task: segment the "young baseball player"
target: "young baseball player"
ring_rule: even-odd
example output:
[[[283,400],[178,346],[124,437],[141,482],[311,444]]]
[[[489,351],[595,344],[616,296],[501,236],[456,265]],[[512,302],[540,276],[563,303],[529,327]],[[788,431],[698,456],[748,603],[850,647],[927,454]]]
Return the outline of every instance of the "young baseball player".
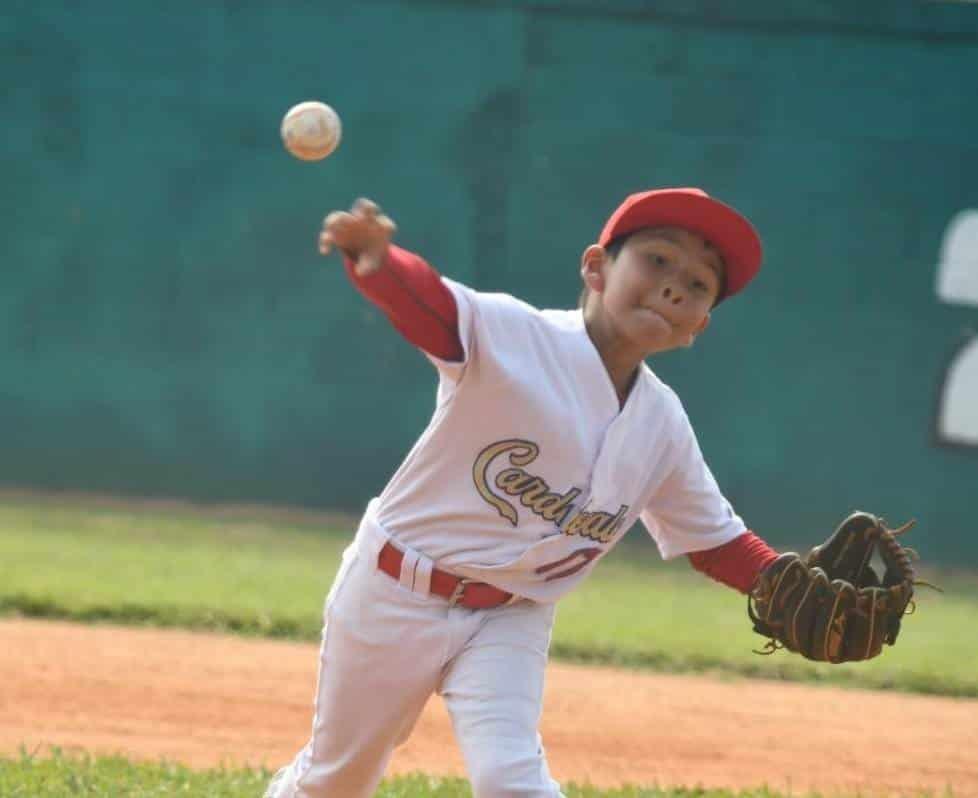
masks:
[[[694,567],[744,593],[777,554],[748,529],[719,491],[678,398],[644,362],[653,354],[691,345],[707,328],[715,305],[744,289],[761,265],[761,244],[752,226],[739,213],[697,189],[665,189],[632,195],[612,214],[595,242],[583,251],[580,268],[585,290],[578,310],[539,310],[507,294],[483,294],[440,276],[421,258],[390,243],[395,224],[371,202],[361,199],[348,211],[327,215],[319,241],[320,252],[342,251],[350,279],[437,368],[439,379],[434,417],[381,494],[370,502],[327,597],[311,741],[268,787],[267,798],[354,798],[372,795],[396,746],[407,738],[430,695],[439,693],[446,703],[477,798],[562,796],[550,774],[537,730],[555,602],[582,581],[636,520],[641,520],[666,559],[686,553]]]

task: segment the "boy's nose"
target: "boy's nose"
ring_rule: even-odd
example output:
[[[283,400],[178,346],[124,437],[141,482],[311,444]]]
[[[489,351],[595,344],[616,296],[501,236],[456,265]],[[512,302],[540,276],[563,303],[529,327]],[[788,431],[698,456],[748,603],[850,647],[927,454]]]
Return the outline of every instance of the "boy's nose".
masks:
[[[663,289],[662,293],[663,299],[675,305],[677,305],[683,301],[682,293],[671,286],[667,285]]]

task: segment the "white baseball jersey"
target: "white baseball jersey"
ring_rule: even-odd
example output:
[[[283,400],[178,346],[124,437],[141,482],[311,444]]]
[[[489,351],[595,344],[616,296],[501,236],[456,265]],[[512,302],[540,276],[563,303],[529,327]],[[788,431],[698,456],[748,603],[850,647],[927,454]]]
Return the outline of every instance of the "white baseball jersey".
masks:
[[[680,399],[643,364],[623,408],[599,354],[588,335],[581,310],[539,310],[507,294],[480,293],[443,277],[456,299],[464,361],[455,363],[431,358],[440,374],[436,408],[428,426],[379,497],[371,501],[363,522],[408,551],[422,553],[440,569],[482,581],[539,602],[552,602],[574,587],[640,517],[665,558],[718,546],[747,531],[724,497],[705,463]]]

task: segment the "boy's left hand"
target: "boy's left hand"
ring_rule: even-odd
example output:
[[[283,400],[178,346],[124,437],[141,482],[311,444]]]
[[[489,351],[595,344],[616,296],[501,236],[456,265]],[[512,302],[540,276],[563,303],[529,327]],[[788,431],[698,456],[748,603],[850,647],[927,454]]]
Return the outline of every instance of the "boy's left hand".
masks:
[[[882,520],[868,513],[857,512],[850,515],[824,544],[814,547],[805,558],[793,553],[784,553],[763,571],[749,597],[748,612],[756,632],[770,639],[762,653],[772,653],[782,646],[809,659],[834,663],[870,659],[879,655],[884,644],[894,644],[917,584],[929,584],[916,579],[910,560],[912,552],[895,539],[912,526],[912,522],[898,529],[889,529]],[[879,575],[869,562],[877,550],[886,569]]]

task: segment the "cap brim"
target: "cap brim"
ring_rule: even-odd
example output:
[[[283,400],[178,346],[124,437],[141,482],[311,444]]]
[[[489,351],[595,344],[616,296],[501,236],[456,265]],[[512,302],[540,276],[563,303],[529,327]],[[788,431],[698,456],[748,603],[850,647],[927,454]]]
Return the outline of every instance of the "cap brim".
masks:
[[[667,189],[648,192],[643,195],[633,195],[631,205],[627,199],[605,226],[598,243],[602,246],[623,235],[648,227],[675,226],[690,230],[702,236],[720,252],[725,262],[724,289],[718,300],[737,294],[759,271],[763,255],[760,237],[751,223],[733,208],[697,190]]]

